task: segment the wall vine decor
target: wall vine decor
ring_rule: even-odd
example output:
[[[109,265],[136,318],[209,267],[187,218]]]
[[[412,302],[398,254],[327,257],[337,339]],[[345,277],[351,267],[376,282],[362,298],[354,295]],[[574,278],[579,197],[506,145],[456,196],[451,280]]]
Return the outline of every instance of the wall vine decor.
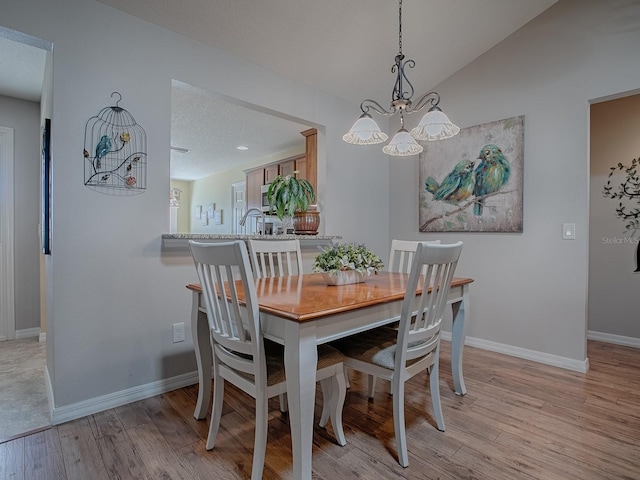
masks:
[[[114,106],[105,107],[98,114],[88,120],[85,127],[84,148],[84,184],[93,187],[104,187],[108,189],[120,189],[124,191],[140,193],[146,189],[147,144],[145,131],[128,111],[118,105],[122,98],[121,93],[113,92],[110,96],[118,95],[119,99]]]
[[[638,170],[640,167],[640,158],[632,159],[629,165],[624,164],[619,161],[617,165],[610,167],[608,178],[602,192],[604,197],[619,201],[615,210],[616,216],[625,222],[625,232],[631,236],[626,240],[637,245],[636,250],[635,268],[634,273],[640,273],[640,237],[636,236],[640,228],[640,173]],[[616,190],[612,184],[612,178],[618,170],[623,176],[619,178],[620,182]],[[634,208],[633,204],[637,204]]]

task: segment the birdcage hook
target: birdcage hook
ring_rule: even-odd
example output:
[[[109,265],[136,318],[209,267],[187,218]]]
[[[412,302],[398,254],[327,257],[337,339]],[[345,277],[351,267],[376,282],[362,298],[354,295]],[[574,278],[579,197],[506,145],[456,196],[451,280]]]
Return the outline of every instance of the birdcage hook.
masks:
[[[115,92],[112,92],[111,96],[113,99],[113,96],[117,94],[120,97],[118,101],[116,101],[116,107],[119,107],[119,103],[122,99],[122,95],[118,92],[114,91]]]

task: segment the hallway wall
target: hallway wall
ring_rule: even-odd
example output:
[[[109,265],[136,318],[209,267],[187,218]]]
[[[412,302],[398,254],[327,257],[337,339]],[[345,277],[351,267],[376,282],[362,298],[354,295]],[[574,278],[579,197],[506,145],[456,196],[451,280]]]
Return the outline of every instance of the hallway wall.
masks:
[[[39,232],[40,212],[40,165],[41,161],[40,150],[40,104],[4,96],[0,96],[0,125],[14,129],[14,268],[15,290],[15,327],[18,337],[21,331],[40,327],[40,305],[39,288],[40,268],[39,264],[40,252]]]

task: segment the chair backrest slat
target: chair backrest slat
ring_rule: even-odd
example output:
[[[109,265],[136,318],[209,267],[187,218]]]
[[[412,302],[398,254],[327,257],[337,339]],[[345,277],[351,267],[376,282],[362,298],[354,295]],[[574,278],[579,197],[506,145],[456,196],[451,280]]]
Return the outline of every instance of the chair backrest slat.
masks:
[[[252,267],[255,278],[279,277],[303,274],[302,263],[302,258],[299,240],[295,239],[293,240],[249,240],[249,250],[251,255]]]
[[[387,265],[388,271],[404,273],[409,273],[412,265],[416,249],[418,244],[424,242],[393,239],[390,250],[389,261]],[[434,240],[432,241],[427,241],[428,244],[440,244],[441,240]]]
[[[462,241],[455,244],[439,244],[423,242],[419,242],[416,248],[408,279],[405,298],[403,302],[397,342],[396,361],[396,368],[404,368],[407,361],[426,356],[437,349],[439,343],[441,323],[451,284],[462,248]],[[421,281],[423,286],[421,294],[415,297],[415,293]]]
[[[218,359],[230,367],[256,376],[256,383],[267,380],[263,377],[266,370],[259,365],[265,365],[262,331],[260,327],[258,305],[253,276],[250,267],[248,253],[244,242],[239,240],[234,242],[212,243],[189,242],[196,269],[203,293],[208,321],[215,352]],[[239,286],[243,290],[245,298],[244,305],[239,302]]]

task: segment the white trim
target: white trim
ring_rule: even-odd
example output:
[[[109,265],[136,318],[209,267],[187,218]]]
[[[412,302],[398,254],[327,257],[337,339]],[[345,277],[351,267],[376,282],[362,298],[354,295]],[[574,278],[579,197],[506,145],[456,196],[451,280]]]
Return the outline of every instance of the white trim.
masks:
[[[198,383],[198,376],[196,371],[169,378],[83,401],[63,407],[51,407],[55,404],[48,369],[45,369],[45,379],[51,414],[52,424],[56,425],[79,418],[161,394]],[[466,336],[465,345],[529,360],[544,364],[584,373],[588,372],[589,366],[588,359],[581,361],[498,343]],[[441,331],[441,338],[446,341],[451,341],[451,332]]]
[[[14,129],[0,126],[0,253],[0,263],[2,272],[0,279],[0,339],[14,340],[15,334],[14,277],[14,189]]]
[[[33,327],[33,328],[17,330],[15,332],[15,339],[21,339],[35,337],[39,337],[40,335],[40,328],[38,327]]]
[[[588,358],[583,361],[573,359],[521,348],[471,337],[466,337],[465,344],[471,346],[524,359],[533,361],[544,364],[579,372],[586,373],[589,369],[589,363]],[[450,340],[451,336],[450,332],[441,331],[441,338],[444,340]]]
[[[39,343],[46,342],[46,332],[40,332],[39,335],[39,340],[38,338]]]
[[[53,407],[52,412],[52,424],[56,425],[79,418],[144,399],[170,391],[192,385],[198,383],[198,376],[196,371],[154,382],[98,397],[86,400],[73,404],[62,407]],[[53,401],[53,393],[51,393],[50,405],[56,405]],[[49,389],[50,391],[50,382],[48,382]]]
[[[54,397],[49,373],[47,365],[45,365],[45,385],[48,402],[50,419],[54,418],[53,417],[53,413]]]
[[[590,331],[588,329],[587,334],[587,339],[592,340],[632,347],[640,348],[640,338],[629,337],[625,336],[616,335],[607,333]]]

